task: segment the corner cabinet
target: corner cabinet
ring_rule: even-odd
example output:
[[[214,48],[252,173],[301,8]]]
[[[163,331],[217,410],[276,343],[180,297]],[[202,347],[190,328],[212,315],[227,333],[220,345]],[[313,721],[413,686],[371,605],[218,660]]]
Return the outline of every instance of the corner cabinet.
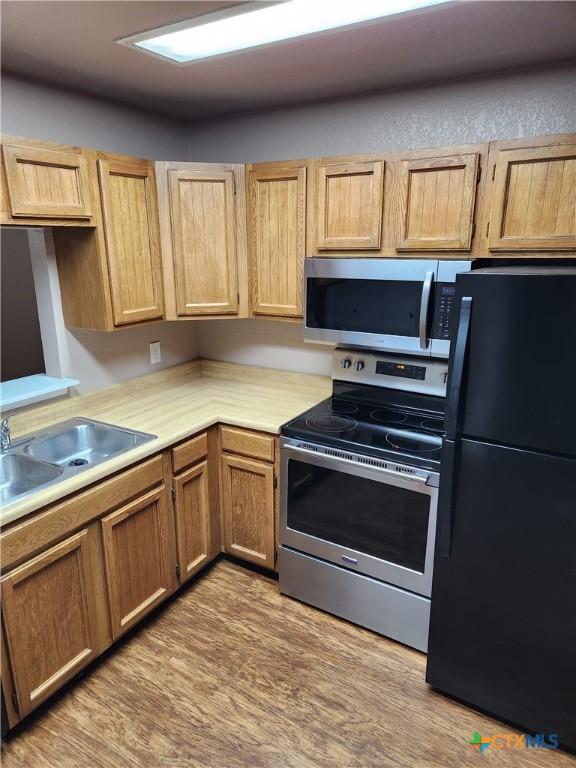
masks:
[[[114,155],[99,155],[98,166],[104,232],[106,243],[114,323],[118,325],[163,318],[163,294],[160,243],[154,164],[150,161]]]
[[[217,428],[213,428],[207,432],[184,442],[172,449],[173,483],[173,492],[178,560],[178,568],[180,583],[187,581],[213,559],[221,550],[219,495],[218,483]]]
[[[248,228],[251,298],[251,310],[254,315],[287,318],[301,318],[303,314],[303,271],[306,243],[307,169],[306,160],[285,162],[255,164],[248,167]]]
[[[156,163],[158,182],[167,319],[173,320],[190,318],[247,315],[246,274],[246,242],[244,176],[244,165],[176,163]]]
[[[487,249],[492,252],[537,251],[559,256],[558,251],[576,250],[576,134],[491,143],[489,162],[492,174],[492,182],[490,194],[490,206],[486,222]]]
[[[94,153],[83,148],[48,143],[15,137],[2,136],[2,167],[0,171],[0,187],[2,195],[0,222],[4,224],[78,226],[94,226],[95,201],[93,197],[93,177],[95,173]]]

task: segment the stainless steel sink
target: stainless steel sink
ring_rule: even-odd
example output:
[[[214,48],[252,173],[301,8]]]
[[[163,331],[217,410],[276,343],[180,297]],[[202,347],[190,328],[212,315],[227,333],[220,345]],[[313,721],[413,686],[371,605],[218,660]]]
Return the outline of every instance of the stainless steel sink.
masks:
[[[5,504],[28,495],[39,489],[62,481],[151,440],[156,439],[154,435],[83,418],[75,418],[15,440],[10,447],[0,452],[0,503]]]
[[[0,457],[0,503],[7,503],[18,497],[28,493],[53,481],[61,476],[63,472],[62,468],[49,463],[33,459],[19,453],[2,453]]]
[[[35,458],[63,466],[78,467],[97,464],[125,451],[133,448],[151,439],[151,435],[97,422],[82,419],[71,421],[59,426],[59,430],[55,433],[43,437],[37,436],[25,449],[27,454]]]

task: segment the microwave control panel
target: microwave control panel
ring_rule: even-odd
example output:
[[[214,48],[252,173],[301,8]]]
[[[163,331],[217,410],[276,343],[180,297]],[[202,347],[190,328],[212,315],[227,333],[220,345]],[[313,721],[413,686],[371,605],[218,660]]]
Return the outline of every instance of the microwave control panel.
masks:
[[[446,340],[450,340],[451,332],[452,315],[455,295],[455,283],[444,283],[440,282],[435,284],[434,316],[432,324],[431,337],[435,339]]]

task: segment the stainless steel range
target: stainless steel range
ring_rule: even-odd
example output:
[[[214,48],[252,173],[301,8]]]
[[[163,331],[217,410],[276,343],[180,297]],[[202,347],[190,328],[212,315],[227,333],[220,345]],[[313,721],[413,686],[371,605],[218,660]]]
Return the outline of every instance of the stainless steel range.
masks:
[[[333,396],[284,425],[281,430],[281,503],[279,572],[281,592],[376,631],[425,652],[427,646],[441,446],[443,433],[447,364],[442,361],[350,349],[336,349],[333,364]]]

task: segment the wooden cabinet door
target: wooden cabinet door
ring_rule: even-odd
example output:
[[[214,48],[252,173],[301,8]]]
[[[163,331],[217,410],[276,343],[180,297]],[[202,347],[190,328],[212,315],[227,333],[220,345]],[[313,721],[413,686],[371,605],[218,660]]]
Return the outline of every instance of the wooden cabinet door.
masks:
[[[64,219],[90,219],[92,212],[89,169],[87,160],[84,154],[46,149],[40,147],[3,144],[3,154],[6,183],[12,216]]]
[[[253,165],[249,173],[251,268],[252,290],[252,311],[259,315],[301,317],[303,312],[303,267],[305,254],[306,204],[306,165],[302,163],[276,165],[272,164]]]
[[[318,168],[317,191],[317,249],[324,250],[380,249],[381,240],[383,197],[384,160],[323,164]]]
[[[188,470],[174,477],[175,499],[176,531],[180,579],[181,584],[193,575],[205,564],[211,559],[212,548],[211,543],[211,509],[208,476],[208,461],[203,461]]]
[[[159,232],[154,166],[150,161],[114,156],[107,156],[98,162],[101,196],[114,321],[116,325],[163,318],[163,292]]]
[[[493,168],[493,180],[488,244],[490,250],[530,250],[534,251],[569,250],[576,248],[576,142],[550,146],[540,146],[512,149],[502,149],[496,152]]]
[[[216,166],[212,170],[188,168],[168,171],[174,272],[174,288],[176,296],[176,313],[180,316],[233,314],[238,312],[239,299],[238,292],[235,196],[235,172]]]
[[[96,655],[95,640],[96,607],[94,582],[91,569],[87,530],[83,530],[18,567],[2,579],[2,612],[15,689],[21,717],[27,714],[74,675]]]
[[[116,639],[168,596],[175,586],[176,565],[172,558],[169,540],[169,514],[165,496],[166,490],[162,486],[131,502],[101,520],[112,635]]]
[[[273,570],[275,562],[274,525],[274,470],[272,466],[260,461],[223,454],[221,458],[221,480],[224,544],[225,551],[240,558],[253,562]]]
[[[402,228],[397,250],[426,250],[445,251],[456,250],[469,251],[471,247],[478,169],[478,153],[440,157],[409,159],[400,162],[401,188],[401,204]]]

